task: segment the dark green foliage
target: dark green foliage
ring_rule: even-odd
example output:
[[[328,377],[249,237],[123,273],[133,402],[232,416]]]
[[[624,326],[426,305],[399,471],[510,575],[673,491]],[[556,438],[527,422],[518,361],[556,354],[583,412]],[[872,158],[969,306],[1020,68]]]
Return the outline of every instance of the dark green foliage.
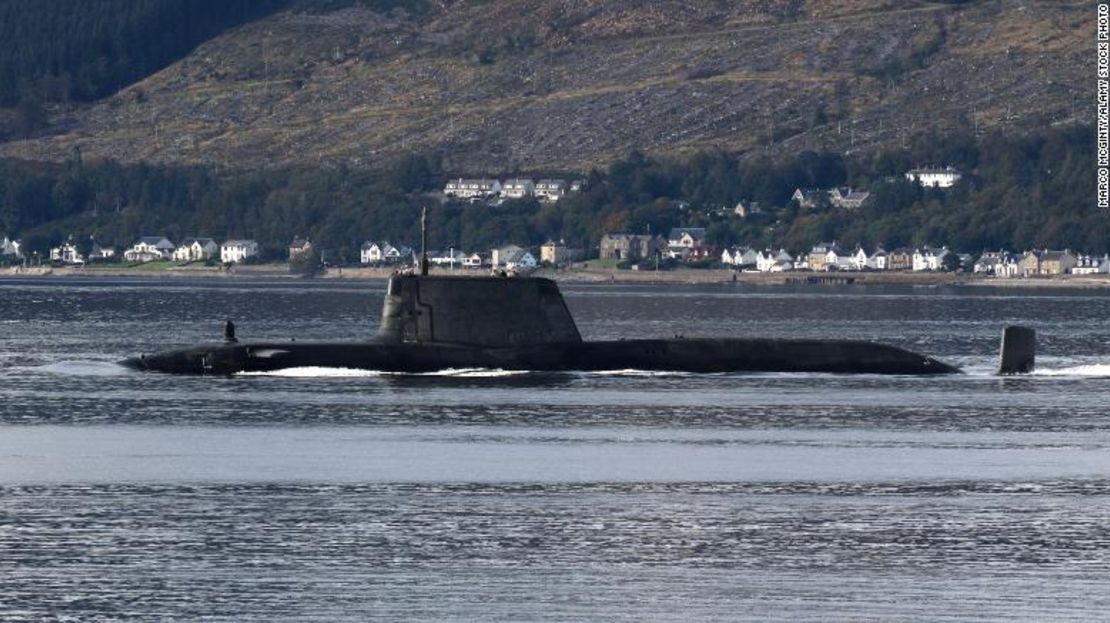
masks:
[[[181,58],[200,43],[224,30],[269,13],[286,4],[287,0],[0,0],[0,101],[0,105],[11,106],[20,101],[20,84],[33,85],[38,97],[52,101],[91,100],[101,98]]]
[[[555,205],[529,200],[507,201],[498,206],[463,203],[440,204],[429,192],[440,189],[445,177],[437,157],[411,156],[385,171],[350,170],[342,167],[223,173],[205,167],[123,166],[113,162],[52,164],[0,161],[0,234],[22,237],[28,248],[40,252],[73,234],[75,239],[93,237],[103,244],[130,245],[138,235],[166,235],[175,240],[191,235],[257,239],[268,259],[285,259],[289,241],[297,235],[310,237],[317,249],[328,249],[328,264],[356,262],[362,242],[383,239],[397,245],[418,246],[420,208],[430,207],[430,248],[485,251],[506,243],[535,245],[558,238],[571,245],[593,250],[604,232],[666,233],[672,226],[706,226],[710,243],[784,247],[798,252],[821,240],[837,239],[843,244],[887,247],[943,243],[962,253],[1001,248],[1066,247],[1093,253],[1110,252],[1110,218],[1094,204],[1094,146],[1091,127],[1051,129],[1026,138],[991,135],[976,141],[963,137],[925,136],[910,149],[851,159],[828,153],[804,153],[775,160],[707,151],[682,160],[653,159],[635,151],[603,172],[590,172],[587,191],[568,195]],[[788,199],[797,187],[827,187],[846,183],[872,191],[871,200],[860,209],[800,209]],[[966,173],[963,181],[951,190],[923,189],[901,176],[912,164],[956,164]],[[732,216],[732,207],[740,200],[762,202],[765,212],[742,220]]]
[[[26,83],[20,89],[19,101],[16,108],[15,131],[20,138],[26,138],[47,125],[47,118],[42,99],[38,92]]]

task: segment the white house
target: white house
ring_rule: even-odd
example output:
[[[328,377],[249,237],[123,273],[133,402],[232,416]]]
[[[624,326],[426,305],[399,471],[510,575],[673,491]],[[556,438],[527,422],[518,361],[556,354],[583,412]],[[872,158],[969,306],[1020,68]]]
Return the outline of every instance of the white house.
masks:
[[[362,246],[360,250],[360,260],[362,264],[374,264],[387,263],[391,264],[402,263],[410,256],[412,252],[409,248],[404,246],[396,247],[385,241],[377,242],[366,241]]]
[[[173,251],[173,259],[177,261],[206,261],[220,254],[220,247],[212,238],[187,238]]]
[[[672,228],[668,237],[668,247],[667,256],[671,258],[684,259],[691,250],[705,246],[705,234],[706,230],[703,228]]]
[[[446,251],[429,254],[429,262],[434,265],[451,267],[449,268],[463,267],[466,256],[461,250],[449,249]]]
[[[776,252],[769,249],[757,254],[756,259],[756,268],[761,272],[782,272],[792,270],[794,259],[789,253],[782,249]]]
[[[918,168],[908,171],[904,176],[909,180],[926,187],[947,188],[951,187],[962,178],[962,174],[957,170],[949,166],[944,168]]]
[[[220,248],[220,258],[221,262],[230,264],[240,262],[257,255],[259,251],[259,247],[256,241],[252,240],[236,239],[226,241]]]
[[[111,260],[116,257],[116,249],[112,246],[102,246],[93,241],[89,255],[89,261],[100,261]]]
[[[887,252],[879,246],[867,259],[867,267],[873,270],[878,270],[880,271],[888,269],[888,261]]]
[[[501,187],[501,196],[508,199],[518,199],[533,196],[536,190],[534,182],[530,179],[508,179]]]
[[[360,264],[374,264],[383,263],[386,255],[393,247],[387,242],[379,242],[365,241],[360,248]]]
[[[823,198],[827,197],[827,193],[819,189],[809,188],[797,188],[795,192],[791,195],[791,200],[796,202],[801,208],[815,208]]]
[[[837,245],[834,245],[827,250],[825,257],[824,270],[856,270],[855,254],[845,250]]]
[[[443,193],[449,197],[474,201],[492,197],[500,194],[502,188],[499,180],[489,179],[466,179],[460,178],[447,182]]]
[[[1021,273],[1020,258],[1013,254],[1007,254],[1007,256],[996,268],[994,273],[996,277],[1013,278],[1018,277]]]
[[[564,180],[552,179],[543,179],[536,183],[535,188],[535,195],[539,200],[547,202],[555,202],[562,198],[567,192],[567,185]]]
[[[1000,250],[996,252],[992,251],[984,251],[975,262],[973,266],[973,272],[976,274],[991,275],[996,275],[999,267],[1013,254]]]
[[[141,238],[130,248],[124,252],[124,260],[131,262],[146,262],[160,260],[168,260],[172,258],[175,247],[175,245],[166,238],[158,236],[146,236]]]
[[[851,267],[855,270],[863,270],[870,267],[869,261],[869,257],[865,250],[860,246],[858,246],[851,256]]]
[[[754,249],[744,246],[738,246],[724,250],[721,255],[721,261],[723,264],[730,265],[736,268],[749,267],[757,267],[759,254]]]
[[[475,252],[464,258],[463,263],[463,268],[480,268],[487,263],[480,253]]]
[[[491,264],[494,269],[517,270],[530,270],[536,268],[538,263],[534,255],[525,249],[515,245],[508,245],[491,251]]]
[[[79,265],[85,263],[84,257],[80,254],[76,246],[69,242],[66,242],[59,246],[53,247],[50,251],[50,259],[54,262],[59,262],[69,265]]]
[[[11,240],[6,236],[0,239],[0,256],[7,256],[11,258],[18,258],[22,257],[20,242]]]
[[[1110,268],[1110,255],[1100,257],[1088,255],[1079,255],[1075,266],[1071,268],[1071,273],[1077,275],[1106,274]]]
[[[912,271],[934,271],[943,270],[945,259],[949,252],[946,247],[937,248],[925,246],[927,247],[915,249],[912,262]]]

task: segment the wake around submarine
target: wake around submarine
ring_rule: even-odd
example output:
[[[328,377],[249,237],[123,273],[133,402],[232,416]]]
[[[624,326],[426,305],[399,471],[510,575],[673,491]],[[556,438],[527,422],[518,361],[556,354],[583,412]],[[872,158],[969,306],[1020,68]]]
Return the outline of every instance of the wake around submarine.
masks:
[[[760,338],[692,338],[583,341],[556,283],[546,278],[526,277],[429,276],[425,254],[418,274],[395,274],[389,278],[378,334],[362,342],[238,342],[232,323],[226,322],[223,342],[129,358],[123,364],[140,370],[199,375],[229,375],[242,372],[265,372],[298,367],[332,367],[402,373],[425,373],[449,369],[480,368],[544,372],[621,370],[626,369],[704,373],[725,372],[782,372],[923,375],[960,373],[958,367],[900,348],[870,341]],[[1007,327],[1003,335],[1000,374],[1031,372],[1034,362],[1034,331],[1023,327]]]

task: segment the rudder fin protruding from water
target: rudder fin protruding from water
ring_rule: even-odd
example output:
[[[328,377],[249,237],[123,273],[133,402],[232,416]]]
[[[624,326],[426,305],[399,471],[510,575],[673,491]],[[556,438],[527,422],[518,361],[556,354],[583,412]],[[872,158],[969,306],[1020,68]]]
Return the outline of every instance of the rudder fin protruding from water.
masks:
[[[1003,331],[1001,346],[999,371],[999,375],[1007,375],[1029,373],[1033,371],[1035,363],[1036,337],[1033,329],[1021,326],[1006,326]]]

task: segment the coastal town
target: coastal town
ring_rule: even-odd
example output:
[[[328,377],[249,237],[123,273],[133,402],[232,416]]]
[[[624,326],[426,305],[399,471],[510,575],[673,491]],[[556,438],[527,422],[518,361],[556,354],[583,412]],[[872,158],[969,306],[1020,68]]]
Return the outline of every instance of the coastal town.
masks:
[[[823,241],[807,249],[762,248],[743,244],[720,246],[708,242],[706,227],[674,227],[666,236],[652,233],[606,232],[592,248],[576,247],[554,239],[536,247],[508,242],[500,247],[477,250],[451,247],[427,252],[430,265],[451,269],[529,272],[541,267],[555,269],[596,268],[638,271],[659,271],[679,269],[725,269],[745,273],[861,273],[865,272],[960,273],[999,278],[1019,278],[1110,274],[1110,255],[1098,256],[1070,249],[986,249],[975,252],[948,248],[945,244],[870,248],[842,245],[837,240]],[[220,242],[210,237],[186,237],[175,242],[163,235],[141,236],[125,249],[91,240],[80,243],[73,238],[50,249],[48,254],[25,253],[19,240],[0,237],[0,263],[14,272],[40,266],[73,267],[116,265],[137,268],[153,263],[186,266],[196,264],[229,268],[243,264],[271,263],[307,264],[321,268],[352,266],[350,262],[339,262],[325,249],[317,249],[308,237],[295,236],[280,257],[263,257],[258,240],[230,239]],[[533,198],[540,203],[554,203],[586,188],[586,180],[532,179],[455,178],[444,184],[441,201],[499,206],[506,201]],[[871,199],[871,192],[847,187],[797,189],[790,198],[801,209],[859,209]],[[416,265],[418,250],[409,242],[368,239],[360,245],[358,266],[400,268]],[[963,175],[953,167],[927,167],[906,171],[905,178],[924,187],[951,189]],[[755,201],[739,201],[728,216],[741,219],[762,213],[763,208]]]

